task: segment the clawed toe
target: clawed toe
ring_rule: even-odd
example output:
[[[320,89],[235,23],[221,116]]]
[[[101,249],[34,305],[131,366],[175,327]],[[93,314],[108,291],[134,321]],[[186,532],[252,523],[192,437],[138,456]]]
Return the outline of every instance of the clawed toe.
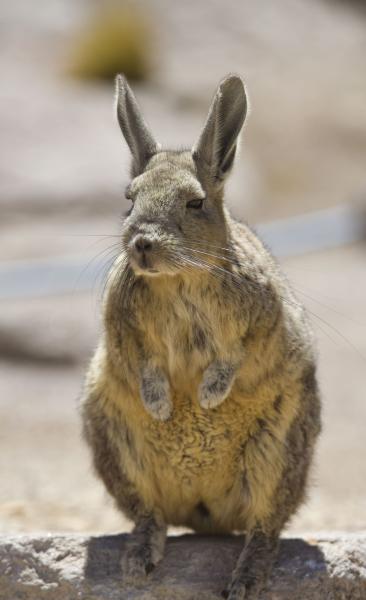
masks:
[[[142,551],[138,549],[132,549],[126,551],[122,559],[122,574],[125,579],[131,579],[142,578],[152,572],[156,565],[152,562],[150,557],[144,555]]]
[[[234,582],[230,586],[222,592],[222,597],[228,600],[248,600],[253,597],[248,593],[246,586],[242,583]]]

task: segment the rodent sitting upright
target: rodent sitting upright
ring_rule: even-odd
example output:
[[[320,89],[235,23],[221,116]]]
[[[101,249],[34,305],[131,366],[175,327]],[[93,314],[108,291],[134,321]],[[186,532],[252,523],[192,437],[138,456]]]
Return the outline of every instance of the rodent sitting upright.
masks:
[[[228,76],[218,86],[203,131],[192,151],[163,151],[155,141],[141,115],[133,93],[122,76],[117,77],[117,110],[120,126],[133,156],[132,179],[126,194],[133,204],[121,231],[121,252],[110,272],[104,305],[104,332],[87,373],[82,409],[84,432],[93,454],[95,468],[120,509],[136,523],[124,554],[122,567],[125,576],[143,576],[162,559],[167,525],[183,525],[204,533],[244,531],[246,541],[227,590],[230,599],[256,598],[270,572],[281,530],[304,498],[307,475],[320,425],[320,408],[311,335],[304,309],[300,306],[273,258],[254,233],[245,225],[232,219],[223,202],[224,182],[233,164],[238,136],[245,120],[247,101],[243,83],[238,76]]]

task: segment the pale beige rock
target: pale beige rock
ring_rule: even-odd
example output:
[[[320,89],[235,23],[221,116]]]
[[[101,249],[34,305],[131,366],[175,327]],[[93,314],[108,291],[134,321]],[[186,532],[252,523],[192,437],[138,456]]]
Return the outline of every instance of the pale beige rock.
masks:
[[[231,536],[215,537],[186,535],[169,538],[165,559],[144,581],[138,581],[133,585],[124,583],[120,565],[120,561],[127,535],[99,537],[66,536],[8,536],[0,539],[0,600],[40,600],[44,598],[51,600],[157,600],[161,599],[178,600],[212,600],[220,598],[242,544],[241,538]],[[366,600],[366,535],[346,535],[299,539],[286,539],[281,542],[279,558],[266,592],[261,595],[263,600]]]

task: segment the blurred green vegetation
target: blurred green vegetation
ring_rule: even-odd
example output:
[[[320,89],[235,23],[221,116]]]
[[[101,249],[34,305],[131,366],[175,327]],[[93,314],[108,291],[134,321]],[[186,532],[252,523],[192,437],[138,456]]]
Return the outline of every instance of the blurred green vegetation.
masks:
[[[105,4],[94,12],[85,27],[76,35],[74,45],[72,49],[68,71],[74,76],[84,79],[110,80],[118,73],[123,73],[129,80],[138,81],[147,79],[151,70],[150,54],[152,39],[152,32],[148,22],[139,9],[128,4]]]

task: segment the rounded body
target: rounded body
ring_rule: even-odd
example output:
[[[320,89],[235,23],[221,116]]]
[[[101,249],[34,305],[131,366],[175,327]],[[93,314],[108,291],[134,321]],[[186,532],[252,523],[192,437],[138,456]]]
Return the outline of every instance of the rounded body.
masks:
[[[105,306],[105,333],[93,359],[87,376],[83,412],[86,437],[94,453],[95,466],[122,510],[133,519],[142,510],[159,513],[167,524],[182,525],[209,532],[250,531],[259,526],[267,532],[279,532],[304,496],[307,472],[320,426],[319,406],[311,334],[302,308],[292,294],[273,259],[252,232],[226,215],[230,235],[231,261],[221,272],[207,272],[147,280],[130,273],[123,255],[119,258],[110,279]],[[173,408],[169,419],[161,421],[149,414],[141,400],[140,389],[141,360],[151,353],[169,381]],[[235,366],[235,376],[230,392],[220,405],[206,409],[199,404],[198,391],[204,370],[218,355]]]

